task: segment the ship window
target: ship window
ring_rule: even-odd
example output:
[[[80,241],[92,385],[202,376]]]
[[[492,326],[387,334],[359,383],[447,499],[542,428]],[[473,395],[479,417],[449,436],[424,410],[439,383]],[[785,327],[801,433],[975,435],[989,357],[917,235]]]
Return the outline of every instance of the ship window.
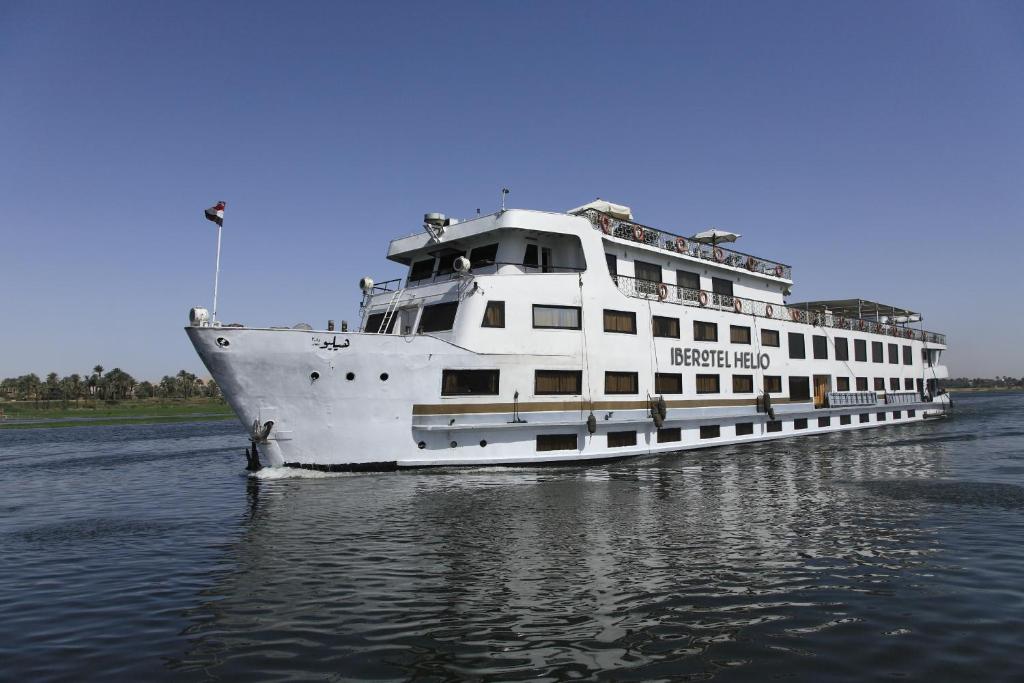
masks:
[[[497,255],[498,243],[476,247],[471,250],[469,258],[472,268],[476,268],[494,264]]]
[[[878,341],[872,341],[872,361],[875,363],[884,363],[884,347],[882,342]]]
[[[707,341],[718,342],[718,333],[717,324],[713,323],[698,321],[693,321],[693,335],[695,341]]]
[[[604,309],[604,332],[632,334],[637,334],[636,321],[636,314],[633,312]]]
[[[890,364],[900,364],[899,344],[888,344],[888,360]]]
[[[735,432],[736,436],[749,435],[753,434],[753,422],[746,422],[744,423],[736,423],[735,428]]]
[[[538,245],[536,244],[527,244],[524,256],[523,263],[524,267],[533,267],[535,268],[539,266]]]
[[[812,335],[812,347],[814,359],[828,359],[827,338],[822,335]]]
[[[702,425],[699,430],[700,438],[705,439],[716,438],[720,437],[720,425]]]
[[[417,281],[431,278],[434,266],[434,259],[432,259],[417,261],[413,263],[410,270],[409,281]]]
[[[654,337],[680,338],[680,328],[679,319],[675,318],[658,316],[652,316],[652,329]]]
[[[903,418],[902,417],[902,411],[894,411],[893,414],[893,418],[894,420]]]
[[[606,253],[606,263],[612,280],[617,282],[617,258],[614,254]]]
[[[681,429],[677,427],[675,428],[665,428],[657,430],[657,439],[658,443],[675,442],[681,441]]]
[[[837,391],[844,392],[850,391],[850,377],[836,377],[837,387]]]
[[[483,395],[497,395],[499,391],[499,370],[451,370],[445,369],[442,374],[442,396]]]
[[[534,304],[533,309],[533,327],[544,329],[572,329],[577,330],[581,329],[581,307],[538,305]]]
[[[555,395],[559,394],[570,395],[577,395],[581,393],[581,386],[582,372],[570,370],[535,370],[535,395]]]
[[[915,382],[916,390],[918,393],[923,395],[924,391],[924,386],[922,378],[916,378]]]
[[[761,329],[761,343],[763,346],[780,347],[780,336],[778,330]]]
[[[438,263],[438,268],[437,275],[443,275],[454,272],[454,262],[458,257],[465,256],[465,252],[459,251],[452,251],[439,256]]]
[[[933,367],[933,357],[929,349],[922,348],[922,358],[925,363],[928,367]]]
[[[851,424],[852,420],[852,415],[840,415],[840,425],[847,425]]]
[[[701,394],[720,393],[720,384],[719,375],[715,374],[698,374],[696,377],[696,393]]]
[[[776,420],[772,420],[767,422],[767,432],[781,432],[783,426],[781,421]]]
[[[885,391],[885,383],[884,378],[874,378],[873,386],[875,391]]]
[[[845,361],[849,360],[849,350],[847,337],[837,337],[834,339],[835,351],[835,359],[839,361]]]
[[[876,421],[880,422],[886,420],[886,413],[884,412],[878,412],[876,416]]]
[[[913,378],[904,378],[904,390],[909,391],[914,391],[914,382]]]
[[[505,301],[489,301],[486,306],[481,326],[493,328],[505,328]]]
[[[637,436],[636,431],[619,431],[615,432],[609,432],[607,436],[608,446],[609,448],[620,447],[635,446],[637,443]]]
[[[733,281],[721,278],[716,278],[712,277],[712,289],[714,294],[720,295],[725,297],[729,297],[733,296]]]
[[[734,393],[753,393],[753,375],[733,375],[732,380]]]
[[[662,271],[660,266],[638,260],[634,262],[635,268],[635,277],[639,280],[644,280],[656,283],[662,283]]]
[[[578,434],[542,434],[536,436],[536,451],[578,450]]]
[[[605,374],[605,394],[638,394],[638,373],[632,372],[623,372],[607,371]]]
[[[730,327],[730,335],[731,343],[742,344],[751,344],[751,331],[749,327],[732,325]]]
[[[677,270],[677,286],[693,290],[700,290],[700,278],[697,273],[681,270]]]
[[[861,362],[867,362],[866,340],[862,339],[855,339],[854,342],[855,360]]]
[[[890,378],[890,390],[895,391],[900,390],[900,378]]]
[[[904,345],[902,348],[902,357],[904,365],[913,365],[912,351],[912,347],[908,345]]]
[[[769,394],[774,393],[782,393],[782,383],[781,376],[764,376],[764,391]]]
[[[458,306],[458,302],[449,302],[425,306],[422,312],[420,320],[419,329],[419,333],[430,332],[437,332],[451,330],[453,326]]]
[[[365,326],[363,331],[367,333],[380,333],[385,314],[384,312],[370,314],[366,320]],[[397,315],[391,317],[386,332],[388,334],[392,333]]]
[[[818,417],[818,427],[828,427],[831,425],[831,421],[830,417]]]
[[[859,417],[859,422],[862,423],[866,423],[870,422],[870,414],[860,414]]]
[[[788,333],[789,353],[789,357],[792,359],[802,359],[806,358],[804,334],[800,333]]]
[[[800,419],[795,419],[793,422],[793,426],[795,430],[800,430],[808,428],[808,422],[806,418],[802,418]]]
[[[655,373],[655,394],[683,394],[682,381],[682,375],[678,373]]]
[[[916,410],[912,409],[908,411],[908,418],[915,418],[916,416]]]
[[[856,377],[856,391],[868,391],[868,378],[864,377]]]
[[[789,377],[789,396],[791,400],[809,400],[811,396],[810,391],[810,381],[808,377]]]

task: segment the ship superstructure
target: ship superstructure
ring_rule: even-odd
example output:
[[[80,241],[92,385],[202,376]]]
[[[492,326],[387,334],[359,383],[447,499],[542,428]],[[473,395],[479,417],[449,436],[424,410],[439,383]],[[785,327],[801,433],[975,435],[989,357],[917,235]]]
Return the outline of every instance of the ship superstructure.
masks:
[[[738,252],[714,238],[697,240],[637,223],[627,207],[600,200],[565,213],[511,209],[461,222],[428,213],[422,232],[391,241],[386,257],[409,268],[406,278],[377,284],[364,277],[361,321],[358,331],[227,327],[210,324],[203,311],[195,310],[187,333],[233,409],[251,430],[263,464],[333,469],[390,469],[404,466],[521,464],[610,459],[733,443],[905,423],[945,414],[949,402],[937,382],[949,375],[941,362],[946,337],[921,329],[921,315],[900,307],[856,299],[786,303],[794,280],[789,265]]]

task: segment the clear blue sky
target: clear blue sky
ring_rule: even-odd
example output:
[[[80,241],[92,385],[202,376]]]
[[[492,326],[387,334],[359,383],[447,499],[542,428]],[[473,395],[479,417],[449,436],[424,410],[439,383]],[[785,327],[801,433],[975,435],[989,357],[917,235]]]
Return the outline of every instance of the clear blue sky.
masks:
[[[510,206],[563,210],[599,196],[631,205],[642,222],[689,234],[713,226],[743,233],[740,249],[794,265],[794,299],[872,297],[925,312],[927,328],[950,334],[952,375],[1024,374],[1021,266],[1024,255],[1024,2],[357,3],[151,2],[0,2],[0,375],[84,372],[98,362],[149,379],[184,368],[206,375],[182,331],[189,307],[211,300],[215,229],[201,211],[221,198],[227,201],[221,296],[221,319],[261,325],[357,318],[359,276],[396,277],[400,270],[383,259],[388,238],[418,231],[425,210],[460,216],[496,209],[501,186],[511,187]]]

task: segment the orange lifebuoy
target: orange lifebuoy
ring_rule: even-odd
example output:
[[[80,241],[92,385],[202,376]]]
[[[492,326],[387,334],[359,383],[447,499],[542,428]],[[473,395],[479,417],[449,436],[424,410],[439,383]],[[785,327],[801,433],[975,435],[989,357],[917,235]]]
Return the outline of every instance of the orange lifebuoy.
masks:
[[[781,278],[783,273],[783,269],[781,265],[776,265],[774,272],[776,277],[777,277]]]
[[[908,339],[912,338],[912,331],[908,329],[905,333],[905,337]]]
[[[665,283],[659,283],[657,290],[659,299],[663,300],[667,298],[668,292],[667,287]]]
[[[708,296],[706,291],[700,291],[699,296],[699,301],[702,306],[706,306],[708,303]]]
[[[600,225],[602,230],[604,234],[611,234],[611,223],[610,219],[606,216],[600,216]]]
[[[768,304],[767,306],[766,304],[766,317],[772,318],[774,313],[774,309],[773,309],[772,305]]]
[[[790,312],[791,318],[794,322],[799,321],[800,317],[800,311],[796,309],[790,309]]]
[[[736,313],[741,313],[743,308],[742,303],[738,298],[734,298],[734,309]]]
[[[686,240],[682,237],[677,237],[675,240],[676,251],[681,252],[686,252],[687,248],[687,244]]]
[[[716,261],[720,263],[724,261],[724,253],[721,248],[715,247],[713,250],[713,256]]]
[[[633,236],[635,241],[642,242],[644,239],[644,232],[643,228],[636,224],[633,229]]]
[[[858,326],[859,330],[864,331],[866,328],[866,324],[864,320],[859,320]]]

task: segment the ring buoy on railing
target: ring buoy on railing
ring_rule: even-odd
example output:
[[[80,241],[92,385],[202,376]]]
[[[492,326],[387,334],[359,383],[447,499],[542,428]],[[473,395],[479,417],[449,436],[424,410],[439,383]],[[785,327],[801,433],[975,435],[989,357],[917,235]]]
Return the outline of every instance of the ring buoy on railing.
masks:
[[[741,300],[737,298],[734,298],[733,306],[736,313],[742,313],[743,307]]]
[[[771,318],[773,317],[774,310],[772,305],[768,304],[769,305],[766,305],[765,313],[766,317]]]
[[[864,320],[859,320],[858,325],[859,330],[864,332],[866,328],[866,324]]]
[[[636,224],[633,228],[633,234],[634,240],[640,242],[644,241],[644,232],[643,228]]]
[[[783,269],[781,265],[776,265],[774,270],[775,276],[781,278],[783,274]]]
[[[905,335],[907,339],[911,339],[912,337],[912,331],[908,329],[907,331],[906,329]]]
[[[666,299],[668,295],[668,291],[666,283],[660,283],[657,288],[658,297],[662,300]]]
[[[708,304],[708,296],[706,291],[700,291],[698,298],[700,305],[705,306]]]
[[[600,218],[600,225],[601,229],[604,234],[611,234],[611,222],[608,216],[603,216],[603,214]]]
[[[750,271],[756,270],[759,264],[755,258],[749,255],[745,263],[746,268]]]
[[[677,252],[684,253],[687,251],[687,243],[684,237],[676,237],[675,242],[675,247]]]
[[[797,309],[790,309],[790,312],[791,318],[794,322],[798,322],[800,319],[800,311]]]
[[[721,248],[715,247],[713,250],[713,256],[714,260],[720,263],[724,261],[724,253]]]

